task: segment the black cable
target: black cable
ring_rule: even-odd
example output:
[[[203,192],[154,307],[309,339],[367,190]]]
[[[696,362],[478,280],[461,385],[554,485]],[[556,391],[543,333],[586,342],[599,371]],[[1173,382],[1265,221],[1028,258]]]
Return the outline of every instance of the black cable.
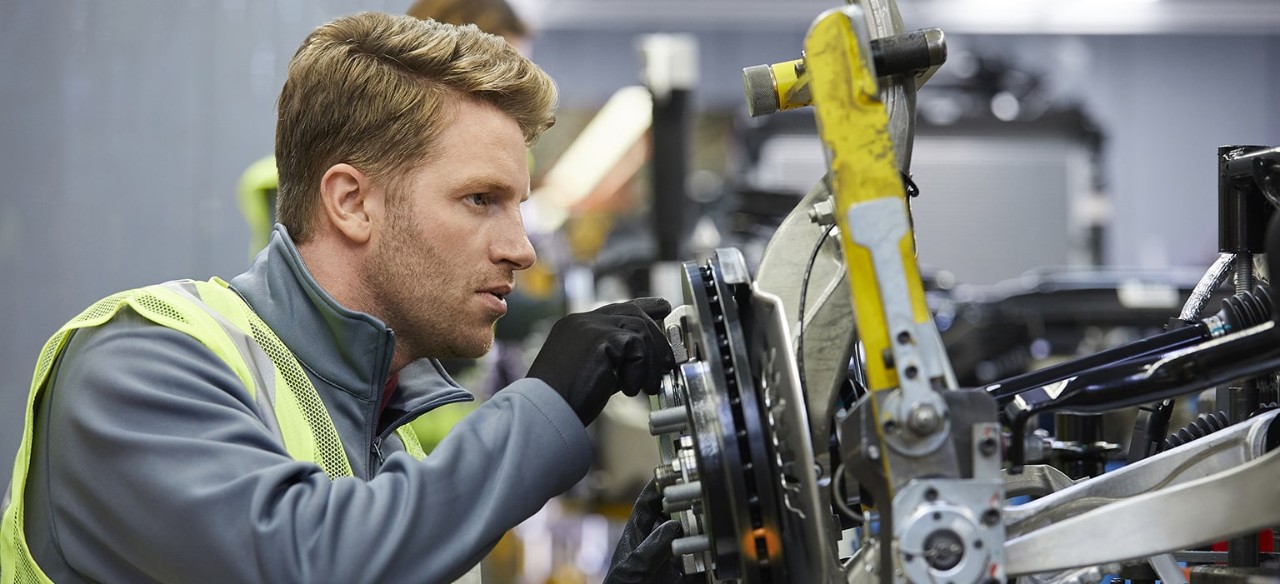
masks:
[[[800,295],[798,316],[799,320],[796,353],[797,366],[801,389],[807,400],[807,388],[805,376],[803,345],[804,337],[805,306],[811,273],[816,262],[816,258],[827,239],[836,227],[834,223],[826,228],[816,242],[808,260],[802,281],[802,286]]]

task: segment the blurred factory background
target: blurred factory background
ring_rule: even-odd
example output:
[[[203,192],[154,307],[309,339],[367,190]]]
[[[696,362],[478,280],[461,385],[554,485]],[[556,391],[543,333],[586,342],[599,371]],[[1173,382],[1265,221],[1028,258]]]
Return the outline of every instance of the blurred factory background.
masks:
[[[947,33],[951,59],[921,93],[913,174],[922,194],[913,203],[922,264],[953,282],[990,285],[1045,266],[1096,265],[1159,271],[1191,266],[1197,274],[1217,256],[1215,155],[1220,144],[1276,144],[1280,137],[1280,3],[1273,0],[899,0],[906,28],[940,27]],[[250,230],[235,199],[241,173],[273,148],[274,104],[288,59],[310,29],[338,15],[367,9],[403,13],[410,0],[145,0],[107,3],[88,0],[6,0],[0,7],[0,257],[0,298],[11,308],[0,333],[0,460],[12,460],[35,356],[50,333],[89,303],[118,290],[179,277],[233,276],[247,266]],[[535,183],[614,93],[642,81],[638,41],[650,33],[689,33],[697,49],[688,200],[681,206],[692,234],[686,255],[714,245],[736,245],[757,256],[770,228],[821,175],[824,160],[806,113],[751,123],[744,117],[741,68],[797,58],[808,22],[831,2],[776,0],[524,0],[513,2],[535,30],[530,55],[558,81],[562,120],[535,150]],[[647,222],[618,222],[593,234],[599,241],[579,246],[599,253],[576,263],[624,272],[632,246],[617,244]],[[647,174],[636,173],[627,203],[593,210],[600,214],[674,213],[661,205],[650,209]],[[10,467],[0,463],[0,479],[7,485]],[[618,289],[596,281],[601,296]]]

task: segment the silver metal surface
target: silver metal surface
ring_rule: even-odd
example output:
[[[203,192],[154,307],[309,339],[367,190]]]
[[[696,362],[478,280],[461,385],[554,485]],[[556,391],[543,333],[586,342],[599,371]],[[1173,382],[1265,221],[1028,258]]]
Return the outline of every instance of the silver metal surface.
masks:
[[[672,312],[664,319],[663,327],[673,351],[674,360],[677,364],[686,362],[690,357],[684,339],[684,325],[688,319],[697,320],[690,305],[680,305],[673,308]]]
[[[998,422],[973,423],[971,430],[971,436],[972,450],[971,454],[972,464],[972,476],[982,479],[994,479],[1002,476],[1001,466],[1003,458],[1000,446],[1001,438],[1001,428]]]
[[[1005,508],[1005,520],[1011,537],[1019,536],[1053,523],[1066,520],[1107,504],[1210,476],[1246,463],[1262,455],[1266,431],[1280,410],[1264,413],[1253,420],[1226,428],[1195,441],[1150,457],[1028,503]]]
[[[776,113],[780,107],[775,80],[771,65],[767,64],[748,66],[743,69],[742,78],[748,116],[757,117]]]
[[[1027,575],[1016,579],[1016,584],[1097,584],[1109,575],[1115,574],[1123,567],[1118,563],[1099,566],[1093,566],[1052,573]]]
[[[662,503],[663,511],[669,514],[675,512],[688,510],[692,508],[695,502],[703,498],[700,481],[678,483],[664,488],[662,492],[663,498]]]
[[[1253,256],[1249,253],[1242,253],[1237,255],[1234,264],[1235,292],[1239,294],[1250,291],[1254,286],[1254,275]]]
[[[1056,468],[1048,465],[1028,465],[1023,468],[1023,472],[1018,474],[1004,473],[1004,480],[1005,496],[1010,498],[1020,496],[1026,496],[1041,497],[1064,489],[1074,485],[1075,481]]]
[[[831,431],[832,408],[839,389],[845,378],[855,339],[855,326],[852,317],[852,304],[843,256],[836,238],[824,236],[825,229],[812,223],[807,211],[817,202],[831,198],[826,180],[820,180],[783,221],[770,240],[757,270],[753,287],[757,292],[770,294],[781,302],[781,309],[787,324],[800,322],[799,302],[806,271],[805,261],[796,258],[808,258],[819,238],[824,238],[809,275],[803,330],[803,354],[806,403],[811,444],[824,444]],[[816,461],[827,474],[833,469],[828,452],[823,449],[814,453]],[[796,343],[793,337],[786,346],[794,347]]]
[[[652,435],[657,435],[665,433],[684,430],[688,427],[689,417],[687,409],[682,405],[652,411],[649,416],[649,430]]]
[[[999,517],[1002,485],[997,481],[933,479],[912,481],[894,499],[894,531],[904,577],[912,583],[977,583],[992,578],[1003,581],[1003,553],[1004,529]]]
[[[934,326],[931,318],[923,323],[916,323],[899,243],[910,231],[905,202],[895,198],[884,198],[855,205],[847,211],[847,221],[853,240],[870,252],[892,346],[893,365],[899,376],[899,387],[885,399],[885,413],[899,424],[908,423],[913,408],[932,407],[943,423],[930,434],[909,439],[905,433],[885,432],[892,447],[912,455],[930,452],[948,438],[947,408],[943,399],[933,389],[931,380],[944,378],[945,351],[934,335],[925,334],[925,328]]]
[[[939,28],[930,28],[925,30],[925,37],[930,53],[930,62],[935,64],[935,65],[915,75],[915,82],[917,90],[925,85],[940,68],[945,63],[947,55],[947,47],[945,34],[943,30]]]
[[[1164,584],[1188,584],[1188,580],[1183,574],[1174,557],[1170,554],[1160,554],[1149,559],[1149,563]]]
[[[1010,575],[1029,574],[1143,558],[1255,531],[1280,523],[1280,507],[1275,506],[1276,477],[1280,470],[1280,450],[1261,455],[1267,429],[1278,412],[1272,411],[1252,420],[1067,489],[1022,507],[1020,514],[1005,510],[1012,537],[1005,545]],[[1029,517],[1026,512],[1046,499],[1052,504]],[[1064,502],[1077,503],[1074,509],[1067,510]]]
[[[846,562],[844,567],[846,584],[873,584],[880,581],[878,576],[879,554],[879,544],[877,538],[868,538],[865,544],[857,550],[851,558]]]
[[[659,411],[685,407],[682,397],[686,391],[681,386],[682,381],[705,383],[706,365],[700,362],[687,362],[688,356],[685,340],[685,325],[695,330],[698,325],[697,315],[689,306],[683,305],[675,308],[664,321],[673,350],[677,354],[682,374],[665,376],[660,394],[651,398],[651,408]],[[665,462],[655,469],[655,477],[663,477],[662,485],[664,494],[666,489],[678,483],[693,483],[700,479],[693,441],[690,436],[672,432],[660,434],[658,440],[660,457]],[[668,514],[681,522],[685,536],[698,536],[705,532],[700,517],[691,508]],[[713,563],[708,552],[679,556],[684,574],[695,574],[705,572]]]
[[[900,170],[909,172],[913,146],[915,119],[915,105],[917,85],[916,78],[910,74],[880,79],[880,96],[889,116],[889,131],[894,143],[894,155]],[[869,42],[874,39],[901,35],[906,32],[895,0],[854,0],[850,3],[862,7],[870,36],[864,41],[867,47],[866,54],[870,60]]]
[[[828,226],[835,223],[834,208],[834,201],[830,198],[815,201],[809,211],[809,217],[812,222],[822,226]]]
[[[694,535],[673,540],[671,546],[673,554],[677,556],[707,552],[710,548],[710,540],[708,536],[704,535]]]
[[[792,546],[788,551],[789,576],[796,582],[831,582],[841,578],[835,537],[840,532],[830,511],[830,479],[817,463],[796,365],[785,307],[779,297],[762,290],[756,283],[752,288],[752,305],[756,324],[749,340],[748,350],[759,363],[759,382],[781,479],[780,490],[784,497],[781,516],[787,540]]]
[[[1236,254],[1222,252],[1205,273],[1193,289],[1180,314],[1179,319],[1190,322],[1199,319],[1205,306],[1215,292],[1225,280],[1228,274],[1233,271]]]

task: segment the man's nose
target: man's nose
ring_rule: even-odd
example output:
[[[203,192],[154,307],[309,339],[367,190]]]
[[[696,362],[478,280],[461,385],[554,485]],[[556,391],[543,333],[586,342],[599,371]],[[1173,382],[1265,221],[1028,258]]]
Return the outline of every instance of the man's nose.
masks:
[[[522,221],[518,219],[512,228],[503,229],[497,234],[498,240],[495,245],[495,260],[499,263],[505,263],[511,265],[514,270],[523,270],[532,267],[536,261],[536,252],[526,232]]]

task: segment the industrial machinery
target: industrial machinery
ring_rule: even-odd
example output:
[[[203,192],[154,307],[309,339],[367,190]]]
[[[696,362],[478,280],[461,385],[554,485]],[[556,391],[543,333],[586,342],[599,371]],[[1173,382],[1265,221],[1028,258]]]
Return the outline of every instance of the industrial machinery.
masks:
[[[738,251],[724,248],[704,263],[683,264],[685,303],[664,322],[678,365],[654,400],[650,424],[663,456],[654,476],[663,489],[665,509],[682,522],[685,535],[671,546],[686,573],[714,582],[881,582],[994,583],[1017,577],[1028,582],[1095,582],[1137,559],[1167,583],[1188,581],[1178,566],[1197,545],[1233,537],[1232,566],[1258,565],[1256,532],[1280,522],[1274,498],[1280,428],[1260,401],[1259,383],[1248,380],[1280,370],[1280,336],[1267,286],[1255,286],[1253,255],[1261,252],[1273,207],[1280,149],[1233,147],[1220,152],[1223,256],[1209,270],[1164,334],[978,388],[960,388],[930,311],[914,254],[909,174],[915,89],[945,60],[945,39],[938,29],[904,33],[894,0],[863,0],[819,15],[806,35],[802,59],[745,69],[744,84],[753,116],[806,105],[814,107],[829,171],[779,227],[753,276]],[[1148,403],[1126,467],[1091,478],[1072,478],[1040,462],[1053,438],[1030,432],[1039,413],[1089,413]],[[1231,411],[1165,442],[1170,399],[1222,385]],[[1209,299],[1234,272],[1237,291],[1216,314],[1204,315]]]

